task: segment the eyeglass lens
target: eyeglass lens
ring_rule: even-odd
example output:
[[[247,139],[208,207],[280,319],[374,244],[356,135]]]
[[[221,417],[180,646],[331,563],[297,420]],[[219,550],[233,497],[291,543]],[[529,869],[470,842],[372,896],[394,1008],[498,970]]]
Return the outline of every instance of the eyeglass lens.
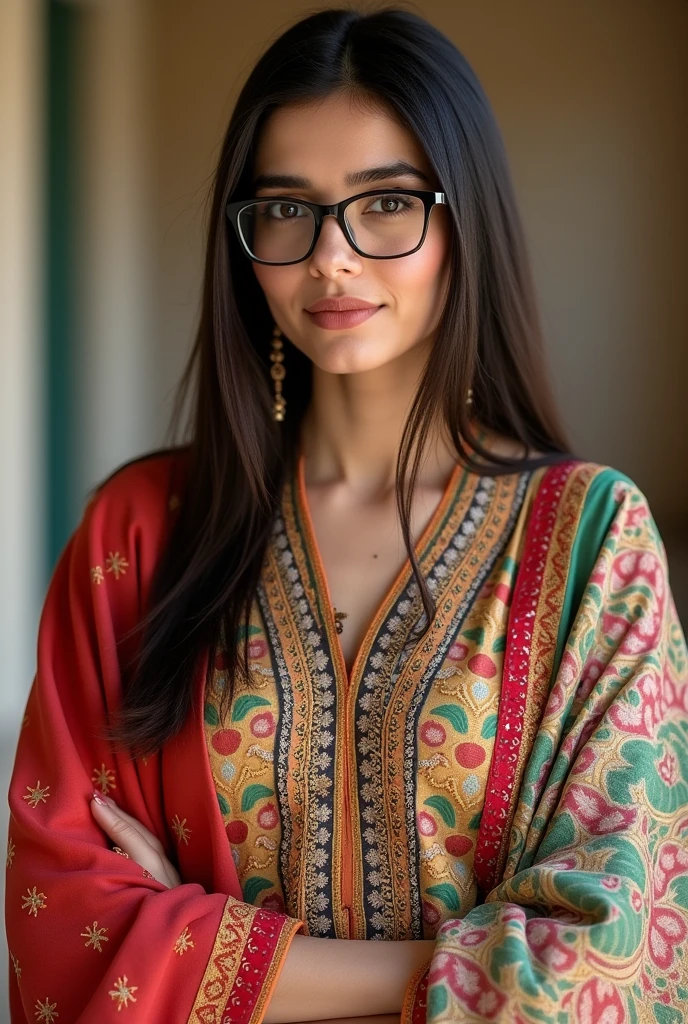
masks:
[[[420,198],[405,194],[365,196],[353,202],[345,209],[345,218],[356,244],[366,254],[372,256],[388,256],[403,255],[416,247],[421,240],[425,221],[425,206]],[[295,202],[265,200],[251,204],[241,210],[238,220],[241,233],[250,252],[256,258],[270,262],[290,262],[305,257],[312,243],[316,224],[313,212],[307,207]]]

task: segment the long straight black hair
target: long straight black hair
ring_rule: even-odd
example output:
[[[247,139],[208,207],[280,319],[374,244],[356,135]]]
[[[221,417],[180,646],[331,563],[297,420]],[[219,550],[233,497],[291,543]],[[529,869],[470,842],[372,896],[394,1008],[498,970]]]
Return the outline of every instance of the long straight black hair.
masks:
[[[569,447],[552,394],[530,266],[503,142],[487,97],[466,59],[446,36],[403,4],[369,9],[325,9],[312,13],[287,29],[258,60],[241,91],[224,138],[212,191],[200,321],[195,344],[180,384],[174,422],[179,423],[182,407],[193,409],[186,425],[186,488],[177,522],[155,572],[147,614],[139,625],[138,655],[127,672],[121,709],[110,723],[110,739],[136,756],[157,750],[180,729],[190,711],[199,659],[208,652],[208,680],[222,635],[227,638],[225,659],[230,679],[248,671],[247,624],[285,475],[292,467],[301,419],[311,400],[312,364],[294,345],[284,346],[288,405],[284,423],[272,420],[269,350],[273,323],[265,298],[224,214],[227,201],[251,197],[253,160],[260,133],[271,114],[284,105],[319,99],[336,92],[384,106],[421,144],[446,196],[451,219],[451,285],[429,358],[403,431],[397,462],[396,497],[404,539],[430,628],[436,608],[416,560],[409,525],[413,492],[426,440],[439,410],[460,462],[483,475],[519,472],[569,456]],[[471,386],[475,422],[523,444],[523,459],[494,456],[472,435],[465,395]],[[526,458],[529,450],[545,453],[536,459]]]

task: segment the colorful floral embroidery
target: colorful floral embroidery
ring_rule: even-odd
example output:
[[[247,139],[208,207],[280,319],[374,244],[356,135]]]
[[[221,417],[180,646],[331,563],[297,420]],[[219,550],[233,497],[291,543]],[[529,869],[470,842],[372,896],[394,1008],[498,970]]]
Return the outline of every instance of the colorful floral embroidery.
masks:
[[[496,704],[510,590],[523,533],[528,475],[473,479],[463,488],[458,473],[426,541],[422,567],[441,612],[434,629],[442,641],[417,647],[426,623],[418,588],[408,578],[381,612],[343,711],[344,681],[337,678],[334,622],[329,632],[314,582],[313,551],[305,546],[298,495],[291,491],[275,521],[273,537],[249,627],[250,680],[236,680],[227,721],[220,723],[219,706],[226,681],[223,652],[219,653],[205,713],[206,736],[218,801],[246,900],[307,920],[309,934],[393,938],[433,935],[442,920],[475,901],[476,889],[469,881],[496,719]],[[347,774],[357,781],[348,814],[355,822],[354,841],[360,849],[354,906],[344,907],[341,871],[342,780]],[[378,791],[373,781],[378,773],[400,781]],[[350,740],[345,740],[344,714],[353,722]],[[346,748],[352,761],[345,770],[342,760]],[[416,773],[412,769],[421,739]]]
[[[688,817],[688,763],[686,647],[673,603],[667,600],[666,569],[653,522],[641,492],[624,482],[613,487],[619,505],[585,586],[554,677],[524,772],[503,878],[467,916],[441,925],[429,979],[427,1024],[442,1024],[468,1015],[477,1020],[644,1021],[678,1024],[688,1010],[688,986],[684,964],[688,941]],[[555,532],[541,564],[531,566],[522,582],[527,589],[531,572],[537,573],[536,604],[549,591],[549,609],[561,607],[560,567],[573,561]],[[525,649],[525,678],[532,679],[549,629],[546,615],[537,614]],[[558,531],[565,530],[569,513],[581,514],[576,478],[570,478],[557,513]],[[589,468],[583,465],[574,475],[584,478]]]

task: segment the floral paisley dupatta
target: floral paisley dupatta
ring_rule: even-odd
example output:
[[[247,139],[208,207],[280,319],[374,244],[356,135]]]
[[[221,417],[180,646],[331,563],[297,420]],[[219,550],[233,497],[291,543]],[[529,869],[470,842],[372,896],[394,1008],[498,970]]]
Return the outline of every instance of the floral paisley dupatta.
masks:
[[[644,495],[627,477],[592,466],[568,464],[549,470],[536,499],[510,613],[497,739],[474,866],[486,898],[462,919],[446,921],[438,931],[435,955],[405,1017],[430,1024],[477,1021],[613,1024],[647,1021],[678,1024],[688,1016],[688,673],[686,644],[669,586],[666,554]]]

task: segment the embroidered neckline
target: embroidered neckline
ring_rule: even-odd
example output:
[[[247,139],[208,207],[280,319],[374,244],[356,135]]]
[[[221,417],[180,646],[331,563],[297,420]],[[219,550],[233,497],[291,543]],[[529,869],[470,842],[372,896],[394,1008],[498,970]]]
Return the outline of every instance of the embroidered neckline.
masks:
[[[380,624],[389,608],[397,601],[412,570],[408,555],[375,611],[366,629],[352,665],[351,672],[347,670],[344,655],[338,637],[339,631],[328,582],[310,511],[305,482],[305,454],[300,448],[297,452],[295,477],[291,484],[295,510],[301,520],[304,547],[310,570],[314,577],[316,594],[324,599],[318,603],[324,630],[328,637],[335,671],[346,685],[346,689],[356,688],[360,682],[361,671],[374,644]],[[440,500],[415,545],[414,552],[420,565],[428,544],[461,492],[470,472],[458,461],[453,468]],[[480,441],[484,440],[485,431],[478,436]]]

